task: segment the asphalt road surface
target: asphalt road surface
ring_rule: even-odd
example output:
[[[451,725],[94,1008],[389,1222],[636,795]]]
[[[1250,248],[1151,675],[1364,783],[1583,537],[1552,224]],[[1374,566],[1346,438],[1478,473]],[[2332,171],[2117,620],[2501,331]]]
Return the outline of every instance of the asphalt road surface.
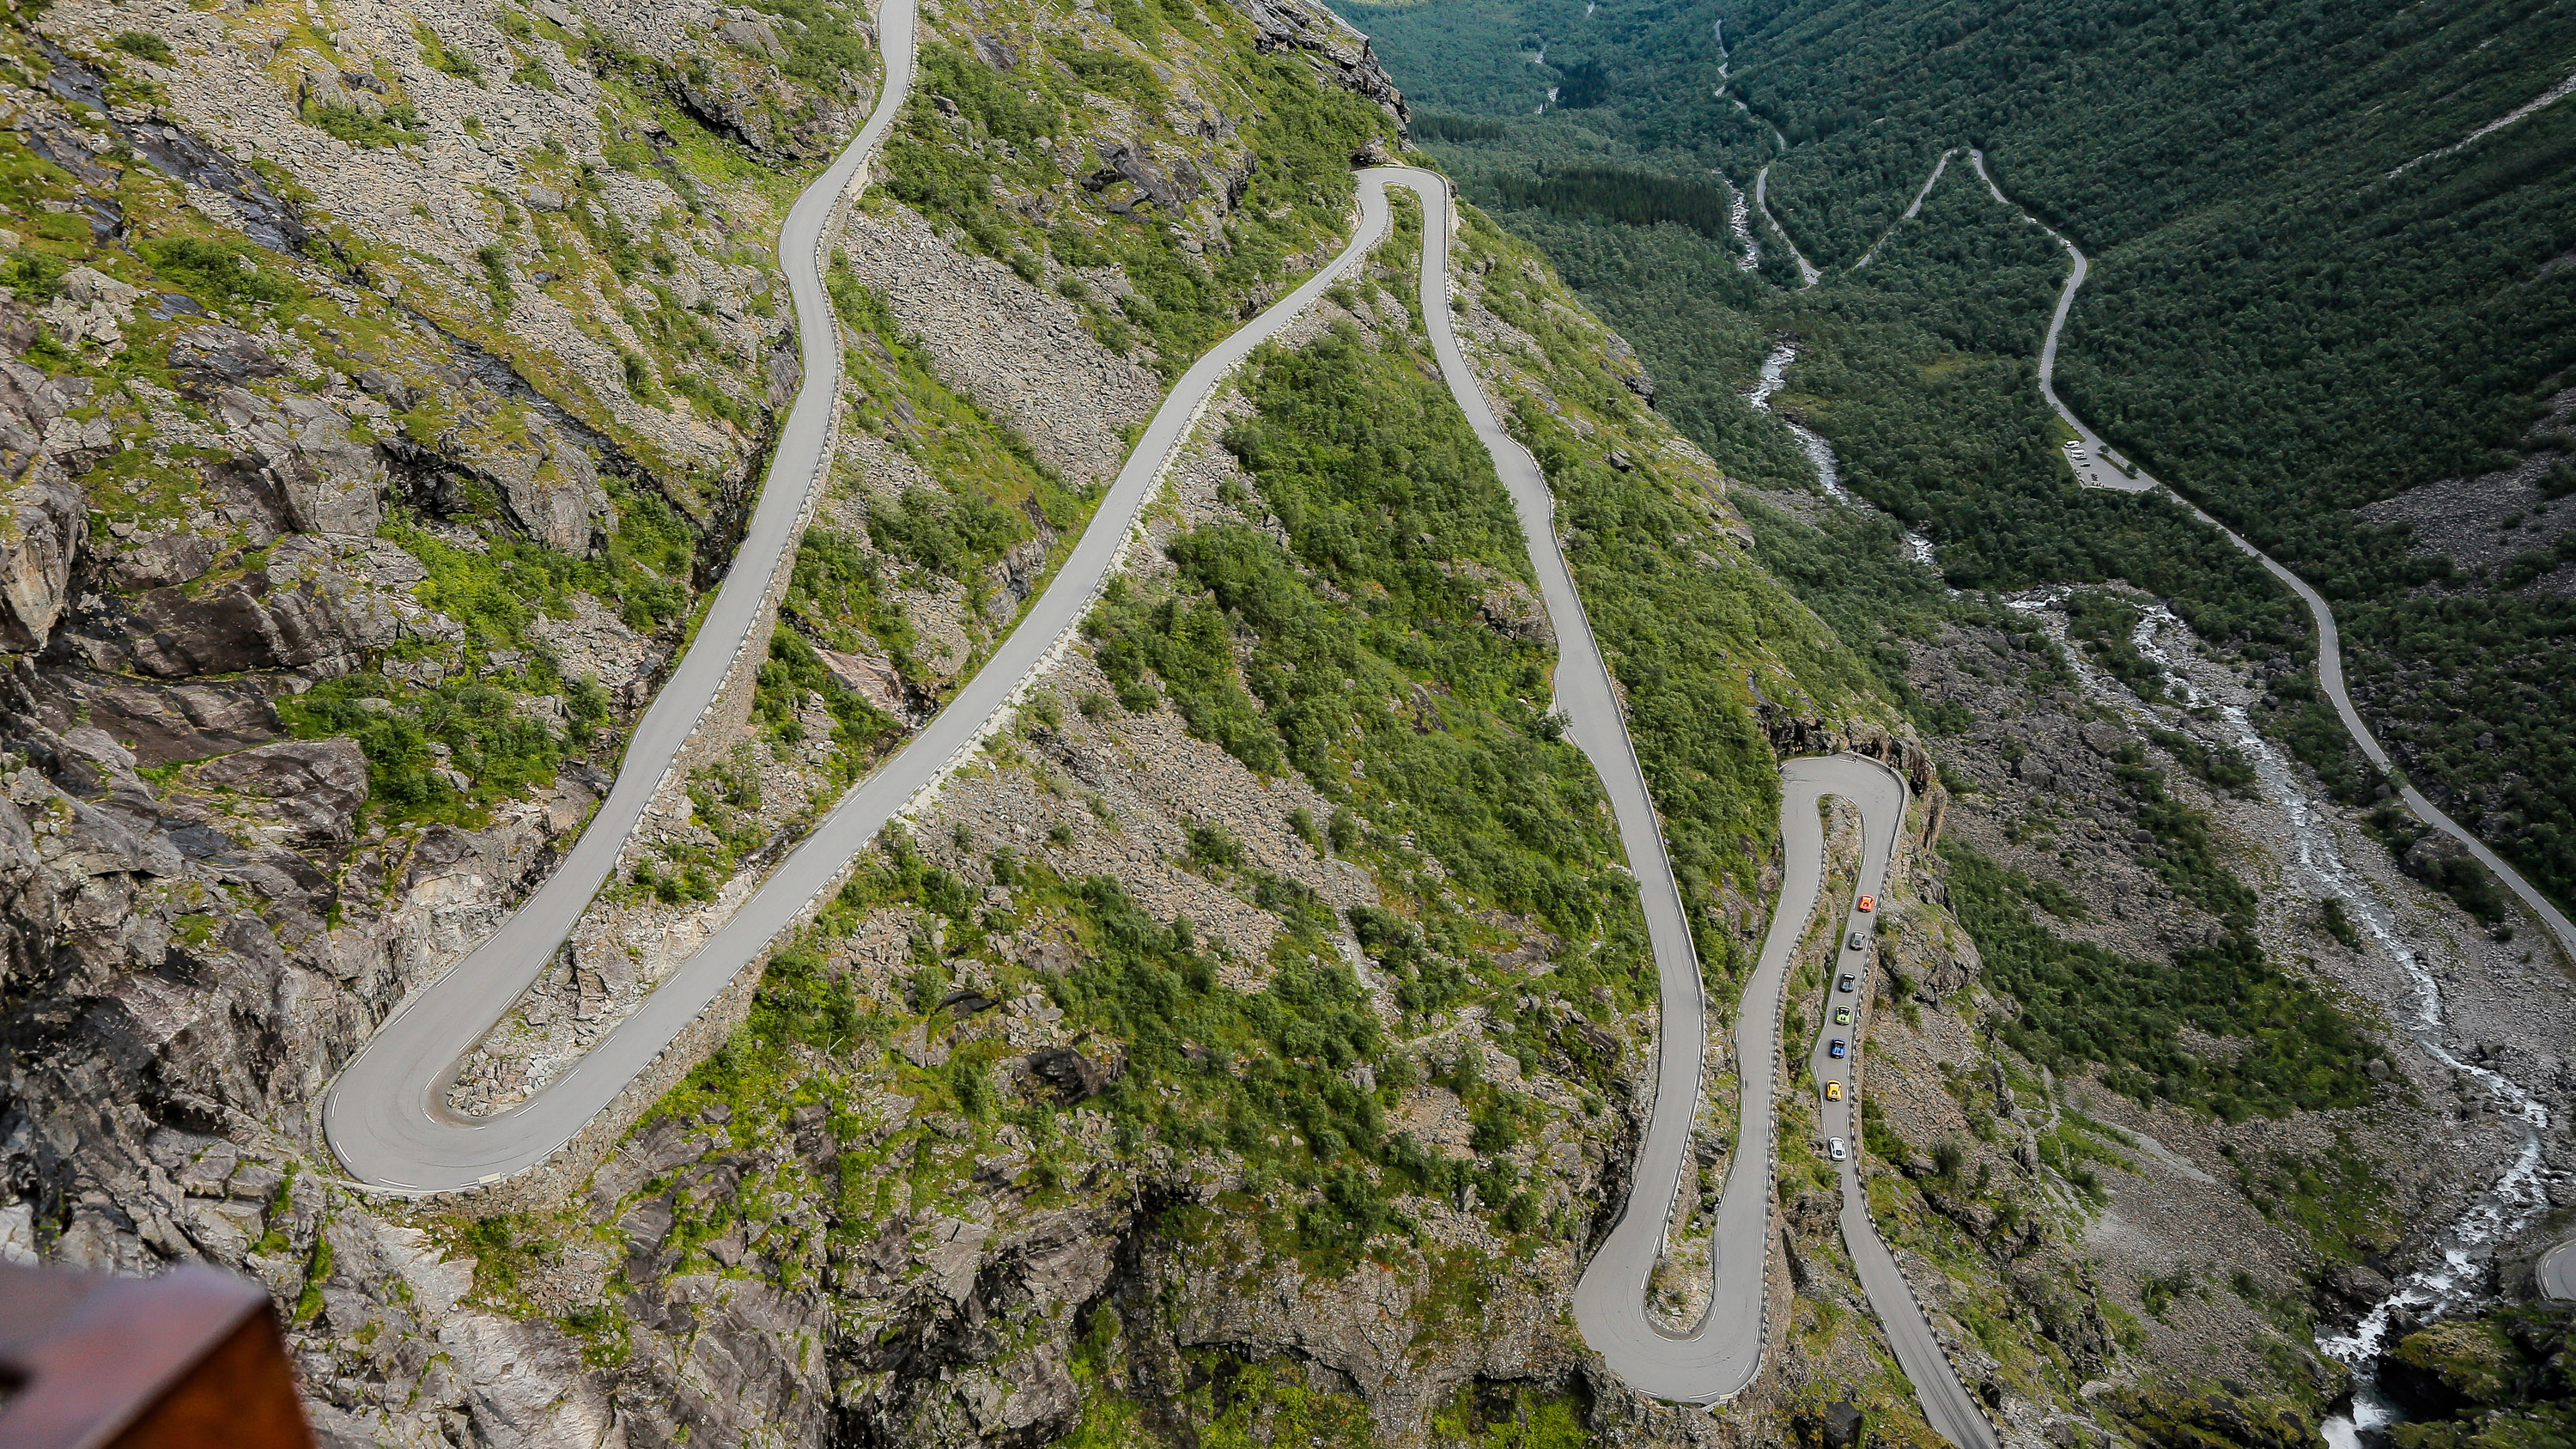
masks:
[[[1843,1139],[1847,1153],[1839,1168],[1843,1202],[1839,1220],[1848,1253],[1899,1365],[1913,1386],[1928,1423],[1962,1449],[1996,1449],[1991,1424],[1962,1385],[1873,1221],[1859,1167],[1858,1106],[1866,1081],[1859,1068],[1872,981],[1876,914],[1858,909],[1858,896],[1883,898],[1893,840],[1902,826],[1909,795],[1902,778],[1878,762],[1843,757],[1792,760],[1783,767],[1783,858],[1821,864],[1824,848],[1818,806],[1826,795],[1841,795],[1858,807],[1865,841],[1854,893],[1841,920],[1822,1016],[1807,1062],[1823,1137]],[[1775,949],[1784,963],[1803,930],[1815,888],[1810,882],[1805,903],[1792,915],[1785,885],[1762,962],[1769,968]],[[1747,1034],[1757,1028],[1748,1016],[1738,1021],[1739,1062]],[[1830,1042],[1844,1040],[1847,1055],[1833,1057]],[[1842,1097],[1829,1099],[1827,1083],[1841,1083]],[[1747,1003],[1764,979],[1758,972]],[[1852,978],[1852,990],[1841,989],[1844,976]],[[1726,1192],[1738,1191],[1732,1176]]]
[[[653,732],[674,707],[702,713],[715,688],[674,696],[702,655],[719,681],[756,622],[767,579],[739,564],[684,662],[631,745],[612,803],[641,781],[622,813],[605,806],[565,865],[489,940],[400,1007],[337,1080],[326,1104],[325,1129],[339,1160],[360,1181],[389,1190],[422,1194],[482,1186],[543,1163],[607,1106],[783,931],[803,921],[880,829],[983,741],[1032,677],[1064,646],[1123,552],[1138,515],[1222,378],[1366,253],[1387,222],[1382,188],[1363,185],[1361,223],[1352,241],[1329,266],[1210,351],[1185,373],[1153,418],[1056,578],[993,657],[907,745],[838,805],[749,901],[630,1016],[555,1080],[513,1109],[478,1119],[454,1114],[443,1099],[462,1059],[547,966],[608,870],[687,731]],[[857,140],[796,205],[780,244],[804,339],[806,375],[744,550],[777,566],[825,446],[839,373],[833,330],[814,255],[840,194],[891,121],[911,74],[912,0],[888,0],[878,22],[889,71],[885,96]],[[748,608],[727,613],[738,587]]]
[[[1532,456],[1504,432],[1456,341],[1447,283],[1452,214],[1445,180],[1409,167],[1362,171],[1363,192],[1398,184],[1414,190],[1426,203],[1420,289],[1425,320],[1445,382],[1483,443],[1512,499],[1558,645],[1553,701],[1604,785],[1641,900],[1658,969],[1661,1031],[1654,1107],[1632,1176],[1628,1209],[1586,1269],[1575,1293],[1574,1314],[1587,1341],[1624,1380],[1650,1396],[1691,1403],[1713,1403],[1739,1392],[1760,1369],[1771,1206],[1771,1099],[1768,1091],[1746,1091],[1736,1161],[1759,1160],[1762,1173],[1731,1173],[1720,1205],[1716,1248],[1717,1290],[1701,1323],[1687,1336],[1664,1334],[1646,1316],[1645,1292],[1689,1151],[1707,1026],[1705,991],[1678,886],[1622,710],[1558,540],[1553,495]],[[1787,871],[1771,934],[1737,1022],[1738,1061],[1774,1062],[1786,964],[1815,902],[1824,858],[1816,805],[1822,794],[1844,794],[1860,803],[1868,829],[1865,891],[1878,892],[1906,806],[1905,786],[1886,766],[1856,756],[1793,760],[1783,767]],[[1932,1422],[1964,1447],[1991,1449],[1994,1439],[1959,1383],[1867,1216],[1866,1200],[1847,1166],[1844,1226],[1864,1281],[1906,1371],[1921,1386]]]
[[[1943,152],[1899,219],[1890,225],[1853,266],[1855,271],[1868,265],[1893,235],[1898,225],[1919,215],[1921,207],[1946,170],[1947,161],[1956,153],[1954,149]]]
[[[1815,286],[1823,274],[1805,258],[1787,232],[1767,206],[1767,178],[1770,166],[1766,164],[1757,172],[1754,193],[1754,207],[1770,224],[1788,250],[1800,274],[1802,288]]]
[[[1665,1022],[1654,1110],[1634,1169],[1628,1209],[1578,1283],[1575,1306],[1578,1325],[1612,1369],[1639,1391],[1661,1398],[1708,1404],[1740,1393],[1759,1370],[1766,1334],[1765,1284],[1774,1201],[1775,1125],[1767,1065],[1775,1061],[1789,962],[1816,906],[1825,862],[1819,803],[1830,794],[1850,799],[1862,813],[1865,847],[1853,898],[1844,904],[1827,1006],[1809,1057],[1825,1135],[1845,1138],[1843,1227],[1848,1251],[1883,1329],[1934,1427],[1967,1449],[1993,1449],[1993,1432],[1961,1384],[1873,1224],[1857,1169],[1856,1074],[1875,942],[1856,898],[1881,895],[1908,798],[1902,780],[1880,763],[1854,756],[1795,759],[1783,764],[1783,878],[1769,933],[1737,1014],[1733,1053],[1744,1078],[1735,1148],[1717,1210],[1713,1247],[1715,1281],[1708,1310],[1691,1332],[1676,1335],[1656,1326],[1645,1311],[1645,1293],[1683,1177],[1697,1097],[1697,1061],[1672,1046],[1706,1039],[1696,968],[1683,979],[1659,954]],[[1838,1035],[1848,1043],[1845,1058],[1831,1058],[1826,1044]],[[1826,1080],[1844,1083],[1842,1100],[1823,1100]],[[1852,1021],[1837,1026],[1830,1013],[1838,1005],[1852,1011]],[[1852,992],[1837,989],[1846,972],[1855,978]],[[1865,933],[1860,949],[1847,945],[1854,930]]]
[[[2352,740],[2374,766],[2390,770],[2393,762],[2355,710],[2346,687],[2337,622],[2327,601],[2303,579],[2143,469],[2107,460],[2103,442],[2053,391],[2053,370],[2061,332],[2089,269],[2088,258],[2068,239],[2023,210],[2024,220],[2043,229],[2069,253],[2072,264],[2044,339],[2038,374],[2044,397],[2063,422],[2079,435],[2079,443],[2067,445],[2067,458],[2082,485],[2128,492],[2163,491],[2273,575],[2305,603],[2319,632],[2318,679]],[[2409,784],[2399,782],[2399,797],[2420,819],[2456,841],[2507,885],[2556,939],[2571,964],[2576,964],[2576,923],[2480,840]],[[2021,210],[1994,182],[1979,151],[1970,150],[1971,162],[1996,202]]]
[[[2576,1239],[2556,1247],[2541,1260],[2538,1270],[2539,1290],[2545,1297],[2576,1302]]]
[[[1445,178],[1408,167],[1362,171],[1363,189],[1402,184],[1425,202],[1419,285],[1424,317],[1444,381],[1490,455],[1515,508],[1559,652],[1553,680],[1555,706],[1603,784],[1640,897],[1658,970],[1663,1041],[1695,1044],[1706,1039],[1706,1003],[1692,938],[1662,835],[1611,679],[1561,549],[1552,492],[1533,457],[1504,431],[1456,340],[1447,281],[1453,210]],[[1659,1051],[1656,1108],[1638,1157],[1630,1210],[1588,1267],[1575,1295],[1576,1318],[1587,1340],[1624,1379],[1653,1396],[1705,1404],[1734,1392],[1759,1367],[1762,1278],[1758,1269],[1748,1281],[1751,1332],[1684,1341],[1685,1348],[1655,1332],[1644,1317],[1644,1286],[1663,1238],[1662,1206],[1673,1201],[1700,1085],[1700,1052]],[[1767,1203],[1751,1229],[1757,1255],[1767,1244]]]
[[[516,1111],[487,1119],[455,1118],[441,1100],[462,1059],[542,973],[607,877],[680,751],[710,709],[762,616],[775,574],[786,566],[830,449],[841,372],[839,338],[819,273],[819,249],[851,184],[875,153],[905,100],[914,70],[914,0],[886,0],[877,26],[884,71],[878,103],[854,140],[796,200],[781,231],[778,252],[798,321],[803,382],[778,439],[758,503],[722,585],[688,649],[634,731],[608,795],[556,870],[491,937],[399,1006],[343,1072],[325,1102],[324,1132],[340,1162],[362,1182],[424,1192],[468,1187],[535,1164],[567,1140],[606,1097],[553,1136],[569,1104],[587,1091],[550,1091]],[[641,1042],[621,1030],[595,1050],[624,1064]],[[623,1084],[668,1042],[666,1035],[616,1079]]]

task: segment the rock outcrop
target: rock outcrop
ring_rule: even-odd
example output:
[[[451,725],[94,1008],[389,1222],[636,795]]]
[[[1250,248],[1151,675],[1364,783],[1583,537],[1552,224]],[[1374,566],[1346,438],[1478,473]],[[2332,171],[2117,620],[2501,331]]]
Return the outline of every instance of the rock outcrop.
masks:
[[[0,358],[0,474],[0,587],[0,642],[20,651],[43,648],[64,610],[74,561],[87,538],[87,503],[69,476],[62,453],[85,451],[105,443],[66,417],[74,401],[55,380],[22,360]],[[18,350],[33,342],[31,325],[13,304],[1,304],[0,330],[25,338]]]

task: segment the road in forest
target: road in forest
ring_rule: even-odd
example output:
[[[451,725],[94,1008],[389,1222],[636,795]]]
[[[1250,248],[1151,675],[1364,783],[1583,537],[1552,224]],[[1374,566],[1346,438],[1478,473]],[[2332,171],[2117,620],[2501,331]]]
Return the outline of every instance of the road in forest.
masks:
[[[1772,227],[1788,250],[1800,273],[1802,287],[1812,287],[1821,279],[1822,273],[1807,260],[1767,205],[1767,178],[1771,167],[1767,164],[1757,172],[1753,190],[1755,207]]]
[[[640,779],[633,806],[617,814],[605,806],[564,866],[495,935],[396,1011],[332,1087],[324,1119],[332,1148],[353,1175],[372,1186],[412,1193],[452,1191],[492,1182],[545,1162],[618,1097],[780,934],[802,922],[885,825],[980,744],[1036,673],[1063,647],[1124,551],[1137,517],[1221,381],[1262,342],[1275,335],[1365,253],[1386,224],[1384,196],[1364,186],[1361,224],[1348,246],[1324,269],[1208,352],[1184,374],[1154,416],[1056,577],[986,664],[904,747],[842,800],[757,892],[630,1015],[561,1075],[517,1106],[484,1118],[458,1115],[443,1100],[461,1060],[547,966],[612,864],[686,732],[649,732],[658,717],[680,708],[704,712],[715,689],[673,694],[703,654],[719,682],[756,621],[770,570],[780,565],[815,469],[826,454],[839,371],[836,338],[816,254],[842,192],[892,120],[912,70],[913,0],[887,0],[878,22],[888,68],[886,94],[858,138],[792,211],[780,245],[804,340],[805,378],[736,572],[628,754],[612,801]],[[738,587],[749,608],[728,612]]]
[[[1869,264],[1892,236],[1902,222],[1916,217],[1925,201],[1944,173],[1949,159],[1956,154],[1956,147],[1942,152],[1925,180],[1899,218],[1889,226],[1853,266],[1855,271]]]
[[[2020,213],[2028,224],[2040,227],[2068,253],[2072,263],[2043,342],[2038,374],[2044,397],[2061,420],[2079,435],[2080,442],[2066,445],[2068,460],[2082,485],[2128,492],[2161,491],[2218,532],[2292,591],[2308,609],[2318,630],[2318,679],[2351,739],[2373,765],[2393,772],[2393,762],[2357,712],[2347,690],[2337,622],[2327,601],[2311,585],[2196,504],[2115,453],[2055,394],[2053,372],[2061,334],[2077,293],[2089,273],[2089,260],[2070,240],[2013,202],[1987,172],[1981,151],[1970,150],[1972,164],[1996,201]],[[2395,779],[2401,800],[2426,824],[2452,838],[2507,885],[2555,938],[2571,964],[2576,964],[2576,923],[2489,847],[2400,777]]]

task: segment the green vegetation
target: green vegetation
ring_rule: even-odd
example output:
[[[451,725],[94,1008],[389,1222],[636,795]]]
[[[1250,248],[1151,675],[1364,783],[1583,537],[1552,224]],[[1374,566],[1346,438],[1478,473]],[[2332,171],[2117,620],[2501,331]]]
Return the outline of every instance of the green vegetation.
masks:
[[[413,107],[402,104],[386,105],[377,113],[349,105],[308,102],[301,113],[305,122],[335,138],[361,147],[384,148],[422,141],[427,136]]]
[[[137,248],[165,285],[190,294],[200,301],[217,307],[236,307],[253,303],[282,303],[298,296],[298,289],[288,275],[260,262],[257,250],[237,241],[216,242],[186,237],[170,237],[143,241]]]
[[[1593,1443],[1593,1436],[1584,1425],[1584,1411],[1571,1394],[1552,1394],[1526,1386],[1482,1385],[1463,1387],[1433,1417],[1434,1443],[1480,1449],[1580,1449]]]
[[[1591,217],[1635,227],[1650,227],[1669,221],[1721,242],[1730,235],[1730,197],[1718,188],[1678,180],[1672,176],[1617,167],[1555,166],[1542,168],[1535,179],[1509,173],[1497,174],[1492,183],[1495,206],[1508,210],[1536,210]],[[1492,136],[1458,137],[1462,139],[1501,139],[1505,132],[1497,125]]]
[[[1502,140],[1510,133],[1501,123],[1465,117],[1418,111],[1412,115],[1410,131],[1419,140],[1441,141]]]
[[[507,1308],[517,1299],[521,1274],[538,1265],[555,1245],[537,1229],[535,1220],[524,1214],[498,1214],[487,1217],[461,1220],[446,1247],[451,1254],[473,1256],[473,1295],[487,1305]]]
[[[792,22],[775,28],[788,54],[780,69],[790,77],[829,95],[847,95],[856,79],[872,70],[871,47],[865,34],[852,24],[846,9],[823,0],[759,0],[754,7]]]
[[[782,608],[783,620],[811,632],[824,646],[847,652],[866,652],[872,645],[889,656],[899,673],[912,677],[920,670],[910,654],[916,638],[904,613],[884,597],[876,559],[852,538],[826,525],[811,526],[802,538]]]
[[[802,742],[806,732],[794,706],[806,695],[821,695],[834,722],[833,735],[840,785],[855,779],[874,758],[874,749],[900,732],[898,724],[836,676],[806,640],[791,627],[779,627],[773,634],[768,658],[759,670],[754,709],[757,722],[779,745],[792,746]]]
[[[425,63],[444,74],[479,85],[483,84],[483,73],[479,64],[470,53],[450,47],[428,24],[414,21],[413,33]]]
[[[695,543],[680,516],[658,497],[611,485],[620,525],[604,555],[585,560],[566,556],[494,526],[482,551],[459,548],[398,515],[383,532],[422,562],[429,575],[414,594],[463,625],[462,668],[429,685],[403,684],[376,667],[329,680],[279,702],[280,717],[297,738],[353,736],[367,755],[371,782],[368,814],[385,825],[414,819],[479,824],[490,805],[552,782],[562,761],[595,757],[605,742],[611,702],[595,680],[566,678],[552,655],[528,631],[540,616],[570,617],[576,589],[619,604],[629,625],[646,629],[678,615]],[[469,489],[465,516],[491,518],[499,506],[480,485]],[[530,711],[529,698],[552,698],[560,707],[560,727]]]
[[[726,759],[693,769],[686,789],[692,806],[691,820],[714,837],[712,845],[667,838],[653,843],[654,858],[638,860],[628,881],[638,894],[648,894],[666,904],[709,901],[748,853],[770,843],[773,833],[761,820],[760,762],[753,744],[738,744]]]
[[[2371,1085],[2363,1069],[2371,1050],[2343,1010],[2312,986],[2270,964],[2241,918],[2218,943],[2179,949],[2171,966],[2131,959],[2103,948],[2054,936],[2030,914],[2037,893],[2028,879],[1953,839],[1940,846],[1949,871],[1953,909],[1978,943],[1990,982],[2019,1001],[2022,1011],[2001,1029],[2004,1042],[2027,1058],[2065,1073],[2098,1064],[2110,1086],[2136,1097],[2165,1099],[2234,1121],[2253,1115],[2356,1106],[2371,1099]],[[2225,1053],[2200,1055],[2181,1044],[2181,1028],[2230,1039]]]
[[[1215,525],[1173,540],[1183,590],[1150,602],[1116,581],[1087,627],[1123,704],[1139,709],[1166,691],[1197,732],[1263,773],[1293,767],[1330,798],[1359,806],[1382,832],[1409,832],[1473,891],[1511,910],[1535,911],[1561,932],[1585,933],[1621,888],[1588,869],[1613,848],[1589,768],[1527,701],[1545,697],[1544,656],[1479,622],[1480,591],[1465,565],[1525,578],[1516,525],[1485,454],[1436,383],[1363,345],[1346,329],[1300,352],[1263,351],[1246,390],[1262,411],[1226,436],[1288,533],[1295,565],[1249,525]],[[1240,679],[1230,641],[1239,630],[1254,642]]]
[[[2400,1449],[2536,1449],[2576,1442],[2576,1361],[2567,1350],[2576,1337],[2576,1311],[2563,1304],[2513,1305],[2445,1322],[2405,1335],[2387,1354],[2406,1371],[2405,1420],[2390,1427],[2390,1441]]]
[[[2307,1156],[2268,1151],[2228,1151],[2244,1194],[2268,1219],[2292,1228],[2307,1240],[2321,1262],[2356,1263],[2370,1255],[2389,1252],[2398,1244],[2399,1228],[2386,1197],[2383,1165],[2340,1127],[2332,1150]]]
[[[587,681],[563,682],[541,655],[524,670],[493,678],[467,677],[424,688],[406,686],[369,671],[320,682],[304,694],[279,700],[279,715],[296,738],[354,737],[367,757],[371,787],[365,813],[382,824],[428,819],[480,825],[489,804],[523,796],[532,786],[550,785],[562,761],[593,756],[607,715],[606,693]],[[560,692],[568,723],[560,733],[521,707],[522,695]]]
[[[2551,701],[2566,692],[2576,603],[2531,585],[2562,562],[2547,544],[2488,572],[2411,554],[2407,537],[2353,511],[2405,488],[2568,451],[2563,435],[2533,430],[2576,357],[2576,273],[2559,262],[2576,243],[2576,112],[2553,106],[2454,152],[2446,149],[2561,80],[2565,56],[2507,0],[2189,2],[2076,14],[1975,0],[1849,13],[1809,0],[1739,11],[1587,9],[1568,0],[1472,0],[1440,6],[1346,4],[1416,102],[1470,123],[1426,128],[1473,197],[1495,201],[1633,341],[1674,400],[1673,417],[1728,467],[1758,480],[1784,457],[1759,420],[1724,395],[1746,387],[1762,341],[1792,331],[1810,343],[1784,404],[1834,441],[1858,492],[1932,532],[1954,587],[2124,580],[2165,598],[2206,637],[2278,667],[2313,648],[2287,597],[2170,505],[2069,489],[2028,369],[2064,257],[1991,199],[1957,156],[1916,221],[1897,219],[1941,151],[1979,144],[2006,190],[2082,244],[2095,263],[2059,358],[2058,389],[2114,443],[2309,579],[2335,603],[2363,711],[2414,779],[2564,902],[2576,893],[2576,727]],[[1747,187],[1766,164],[1773,209],[1828,280],[1797,294],[1781,239],[1764,228],[1762,271],[1745,275],[1712,223],[1709,171]],[[2366,797],[2376,782],[2326,718],[2281,732],[2340,789]],[[1866,270],[1844,271],[1884,236],[1889,242]],[[1722,78],[1712,20],[1734,48]],[[1560,105],[1532,117],[1551,84]]]
[[[837,310],[859,345],[850,349],[850,384],[865,396],[856,411],[862,425],[879,429],[938,482],[938,491],[914,487],[868,511],[869,542],[896,563],[963,583],[979,617],[991,587],[986,570],[1045,527],[1066,540],[1078,533],[1096,498],[1068,487],[1019,434],[938,378],[925,347],[903,333],[884,298],[859,282],[844,259],[837,259],[825,278]],[[853,557],[838,563],[838,596],[858,602],[849,592],[871,568]],[[863,625],[872,631],[893,627],[881,621]],[[830,571],[817,560],[816,581]]]
[[[1279,280],[1290,259],[1340,230],[1353,190],[1348,157],[1369,142],[1391,139],[1391,118],[1366,99],[1322,82],[1305,65],[1287,57],[1247,57],[1228,77],[1244,87],[1245,143],[1261,158],[1225,217],[1225,245],[1194,256],[1168,207],[1100,155],[1097,170],[1077,186],[1038,141],[1063,140],[1087,90],[1135,105],[1146,126],[1133,140],[1155,155],[1173,155],[1182,134],[1165,111],[1170,97],[1149,66],[1122,52],[1057,46],[1052,61],[1002,73],[955,49],[933,43],[921,48],[922,78],[886,151],[887,193],[962,234],[968,243],[1038,281],[1047,253],[1068,268],[1118,267],[1130,286],[1112,305],[1067,278],[1095,336],[1122,353],[1141,341],[1152,348],[1154,364],[1169,378],[1238,324],[1240,307],[1258,288]],[[1171,177],[1179,206],[1195,204],[1207,182],[1184,171]],[[1049,198],[1044,205],[1004,205],[1018,196]],[[1050,210],[1057,218],[1043,228],[1028,216]]]
[[[174,53],[166,38],[148,31],[125,30],[115,35],[110,43],[120,50],[156,64],[169,65],[174,61]]]

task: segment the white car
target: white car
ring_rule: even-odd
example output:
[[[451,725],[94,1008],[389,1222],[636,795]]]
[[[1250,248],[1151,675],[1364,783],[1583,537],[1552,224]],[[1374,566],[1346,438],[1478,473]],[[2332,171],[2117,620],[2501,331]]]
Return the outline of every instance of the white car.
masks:
[[[1844,1139],[1837,1136],[1828,1138],[1828,1149],[1831,1160],[1838,1162],[1846,1161],[1847,1151]]]

